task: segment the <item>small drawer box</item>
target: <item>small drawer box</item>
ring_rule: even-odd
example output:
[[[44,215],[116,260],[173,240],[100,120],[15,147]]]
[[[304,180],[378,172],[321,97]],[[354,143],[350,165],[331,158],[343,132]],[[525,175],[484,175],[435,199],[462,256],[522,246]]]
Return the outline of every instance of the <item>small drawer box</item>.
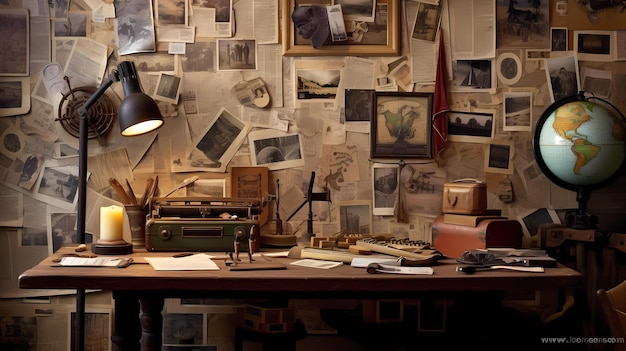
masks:
[[[483,214],[487,212],[487,203],[486,184],[477,180],[471,179],[460,179],[453,182],[444,184],[443,194],[442,209],[443,213],[465,214],[474,215]]]

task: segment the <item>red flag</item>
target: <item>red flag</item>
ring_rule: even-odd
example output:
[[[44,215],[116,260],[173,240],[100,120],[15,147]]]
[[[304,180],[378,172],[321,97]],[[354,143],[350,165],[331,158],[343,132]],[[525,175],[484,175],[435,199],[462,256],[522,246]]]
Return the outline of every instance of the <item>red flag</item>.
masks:
[[[439,31],[439,46],[437,67],[434,94],[433,99],[433,114],[432,121],[433,139],[434,155],[438,158],[442,150],[446,147],[447,131],[447,123],[446,112],[449,111],[449,106],[447,100],[447,69],[443,37],[443,32]]]

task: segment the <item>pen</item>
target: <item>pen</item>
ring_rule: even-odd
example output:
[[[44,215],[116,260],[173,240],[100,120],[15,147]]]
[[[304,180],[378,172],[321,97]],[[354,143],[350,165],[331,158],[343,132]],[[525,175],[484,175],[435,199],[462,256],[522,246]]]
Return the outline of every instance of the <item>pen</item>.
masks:
[[[127,258],[129,259],[123,260],[117,265],[117,268],[125,268],[129,266],[133,263],[134,260],[131,258]]]
[[[184,253],[179,253],[172,256],[172,257],[176,258],[180,258],[190,256],[194,254],[190,252],[182,252]]]

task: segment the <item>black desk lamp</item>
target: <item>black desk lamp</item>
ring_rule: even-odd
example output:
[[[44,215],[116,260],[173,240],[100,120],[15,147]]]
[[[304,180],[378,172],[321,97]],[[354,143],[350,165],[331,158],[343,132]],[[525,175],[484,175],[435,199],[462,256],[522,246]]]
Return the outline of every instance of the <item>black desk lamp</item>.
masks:
[[[162,126],[164,122],[159,109],[155,101],[141,90],[139,78],[133,62],[124,61],[118,64],[117,69],[111,73],[101,85],[77,111],[80,119],[79,130],[79,171],[78,194],[77,233],[81,244],[85,244],[86,214],[86,188],[88,164],[88,132],[90,115],[96,112],[89,110],[104,94],[107,89],[116,81],[122,82],[125,97],[119,106],[118,119],[122,136],[135,136],[147,133]],[[84,350],[84,323],[85,301],[85,289],[77,291],[76,304],[76,345],[75,350]],[[132,253],[132,244],[130,248]]]

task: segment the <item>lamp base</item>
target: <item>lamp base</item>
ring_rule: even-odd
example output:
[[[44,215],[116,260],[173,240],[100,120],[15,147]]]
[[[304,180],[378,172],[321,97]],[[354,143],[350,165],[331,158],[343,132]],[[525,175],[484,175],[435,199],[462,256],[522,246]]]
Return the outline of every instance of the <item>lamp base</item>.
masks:
[[[133,251],[133,245],[123,240],[109,241],[98,240],[95,244],[92,245],[92,252],[96,254],[111,255],[120,255],[131,254]]]

